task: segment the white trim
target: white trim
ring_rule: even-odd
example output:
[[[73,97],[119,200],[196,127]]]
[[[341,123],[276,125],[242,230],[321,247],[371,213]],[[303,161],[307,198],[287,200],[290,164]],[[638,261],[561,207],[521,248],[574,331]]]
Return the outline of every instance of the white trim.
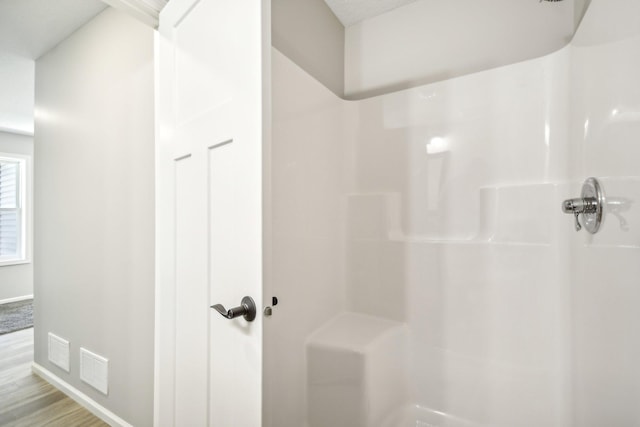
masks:
[[[0,305],[16,302],[22,301],[30,299],[33,299],[33,295],[23,295],[25,296],[14,297],[1,300],[0,301]]]
[[[127,13],[145,24],[154,28],[158,28],[158,23],[159,13],[166,4],[168,0],[101,0],[110,6]]]
[[[15,259],[8,259],[4,261],[0,261],[0,267],[14,266],[15,265],[30,264],[32,260],[28,259],[25,259],[17,258]]]
[[[0,132],[8,133],[27,136],[34,136],[34,132],[33,130],[21,129],[13,127],[0,126]]]
[[[158,279],[160,272],[157,264],[159,257],[157,243],[154,246],[154,273],[155,277],[154,284],[154,396],[153,427],[159,426],[160,406],[159,402],[162,390],[160,386],[161,370],[159,365],[161,361],[160,356],[161,347],[160,342],[161,338],[159,328],[163,318],[160,313],[161,308],[160,299],[162,295]],[[159,108],[158,100],[159,88],[159,60],[160,36],[158,30],[154,34],[154,115],[155,139],[154,152],[155,157],[154,170],[154,182],[156,186],[154,196],[154,216],[160,207],[157,197],[157,186],[160,181],[158,169],[158,144],[160,132],[159,125],[159,116],[158,112]],[[160,232],[156,221],[155,220],[154,237],[156,239]]]
[[[34,179],[33,170],[32,155],[28,154],[16,153],[0,152],[0,158],[19,161],[21,165],[20,172],[19,188],[21,200],[20,207],[22,212],[21,247],[20,253],[17,257],[0,260],[0,267],[31,263],[33,249],[33,177]]]
[[[80,391],[33,361],[32,366],[32,372],[62,392],[102,420],[111,426],[134,427],[107,409],[102,406]]]
[[[169,1],[165,0],[137,0],[140,2],[155,10],[159,13],[167,3]]]

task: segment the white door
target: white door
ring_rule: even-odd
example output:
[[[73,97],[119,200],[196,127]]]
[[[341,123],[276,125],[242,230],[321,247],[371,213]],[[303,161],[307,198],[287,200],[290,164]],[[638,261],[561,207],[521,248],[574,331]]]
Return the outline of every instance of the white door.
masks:
[[[263,145],[269,137],[263,104],[267,106],[269,37],[269,2],[265,0],[171,0],[160,15],[157,57],[157,260],[155,425],[186,427],[256,427],[262,424],[262,173]],[[209,306],[220,303],[227,308],[239,305],[244,296],[252,296],[258,308],[258,315],[252,323],[241,318],[227,320]]]

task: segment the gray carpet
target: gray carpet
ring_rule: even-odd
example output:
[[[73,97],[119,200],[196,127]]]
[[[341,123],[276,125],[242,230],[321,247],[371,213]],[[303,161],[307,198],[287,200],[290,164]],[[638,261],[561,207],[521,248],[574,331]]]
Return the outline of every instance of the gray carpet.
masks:
[[[0,335],[28,328],[33,326],[33,299],[21,301],[5,304],[0,304]]]

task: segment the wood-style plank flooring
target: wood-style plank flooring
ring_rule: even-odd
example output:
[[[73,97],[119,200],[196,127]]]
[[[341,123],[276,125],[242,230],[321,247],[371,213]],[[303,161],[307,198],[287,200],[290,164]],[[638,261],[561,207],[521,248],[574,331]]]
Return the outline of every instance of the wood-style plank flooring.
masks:
[[[31,363],[33,359],[33,328],[23,330],[0,336],[0,426],[25,427],[48,426],[77,427],[109,426],[61,392],[31,372]]]

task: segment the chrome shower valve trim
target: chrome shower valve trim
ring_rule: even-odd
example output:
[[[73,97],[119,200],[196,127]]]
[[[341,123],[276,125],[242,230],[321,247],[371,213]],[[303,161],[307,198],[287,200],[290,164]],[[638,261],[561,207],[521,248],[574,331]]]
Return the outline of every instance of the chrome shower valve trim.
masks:
[[[576,231],[580,231],[584,227],[589,233],[594,234],[598,231],[603,220],[605,198],[601,186],[596,178],[591,177],[584,182],[580,198],[568,199],[562,202],[562,212],[569,214],[573,214],[575,219],[575,227]],[[582,215],[582,225],[580,221],[580,215]]]

